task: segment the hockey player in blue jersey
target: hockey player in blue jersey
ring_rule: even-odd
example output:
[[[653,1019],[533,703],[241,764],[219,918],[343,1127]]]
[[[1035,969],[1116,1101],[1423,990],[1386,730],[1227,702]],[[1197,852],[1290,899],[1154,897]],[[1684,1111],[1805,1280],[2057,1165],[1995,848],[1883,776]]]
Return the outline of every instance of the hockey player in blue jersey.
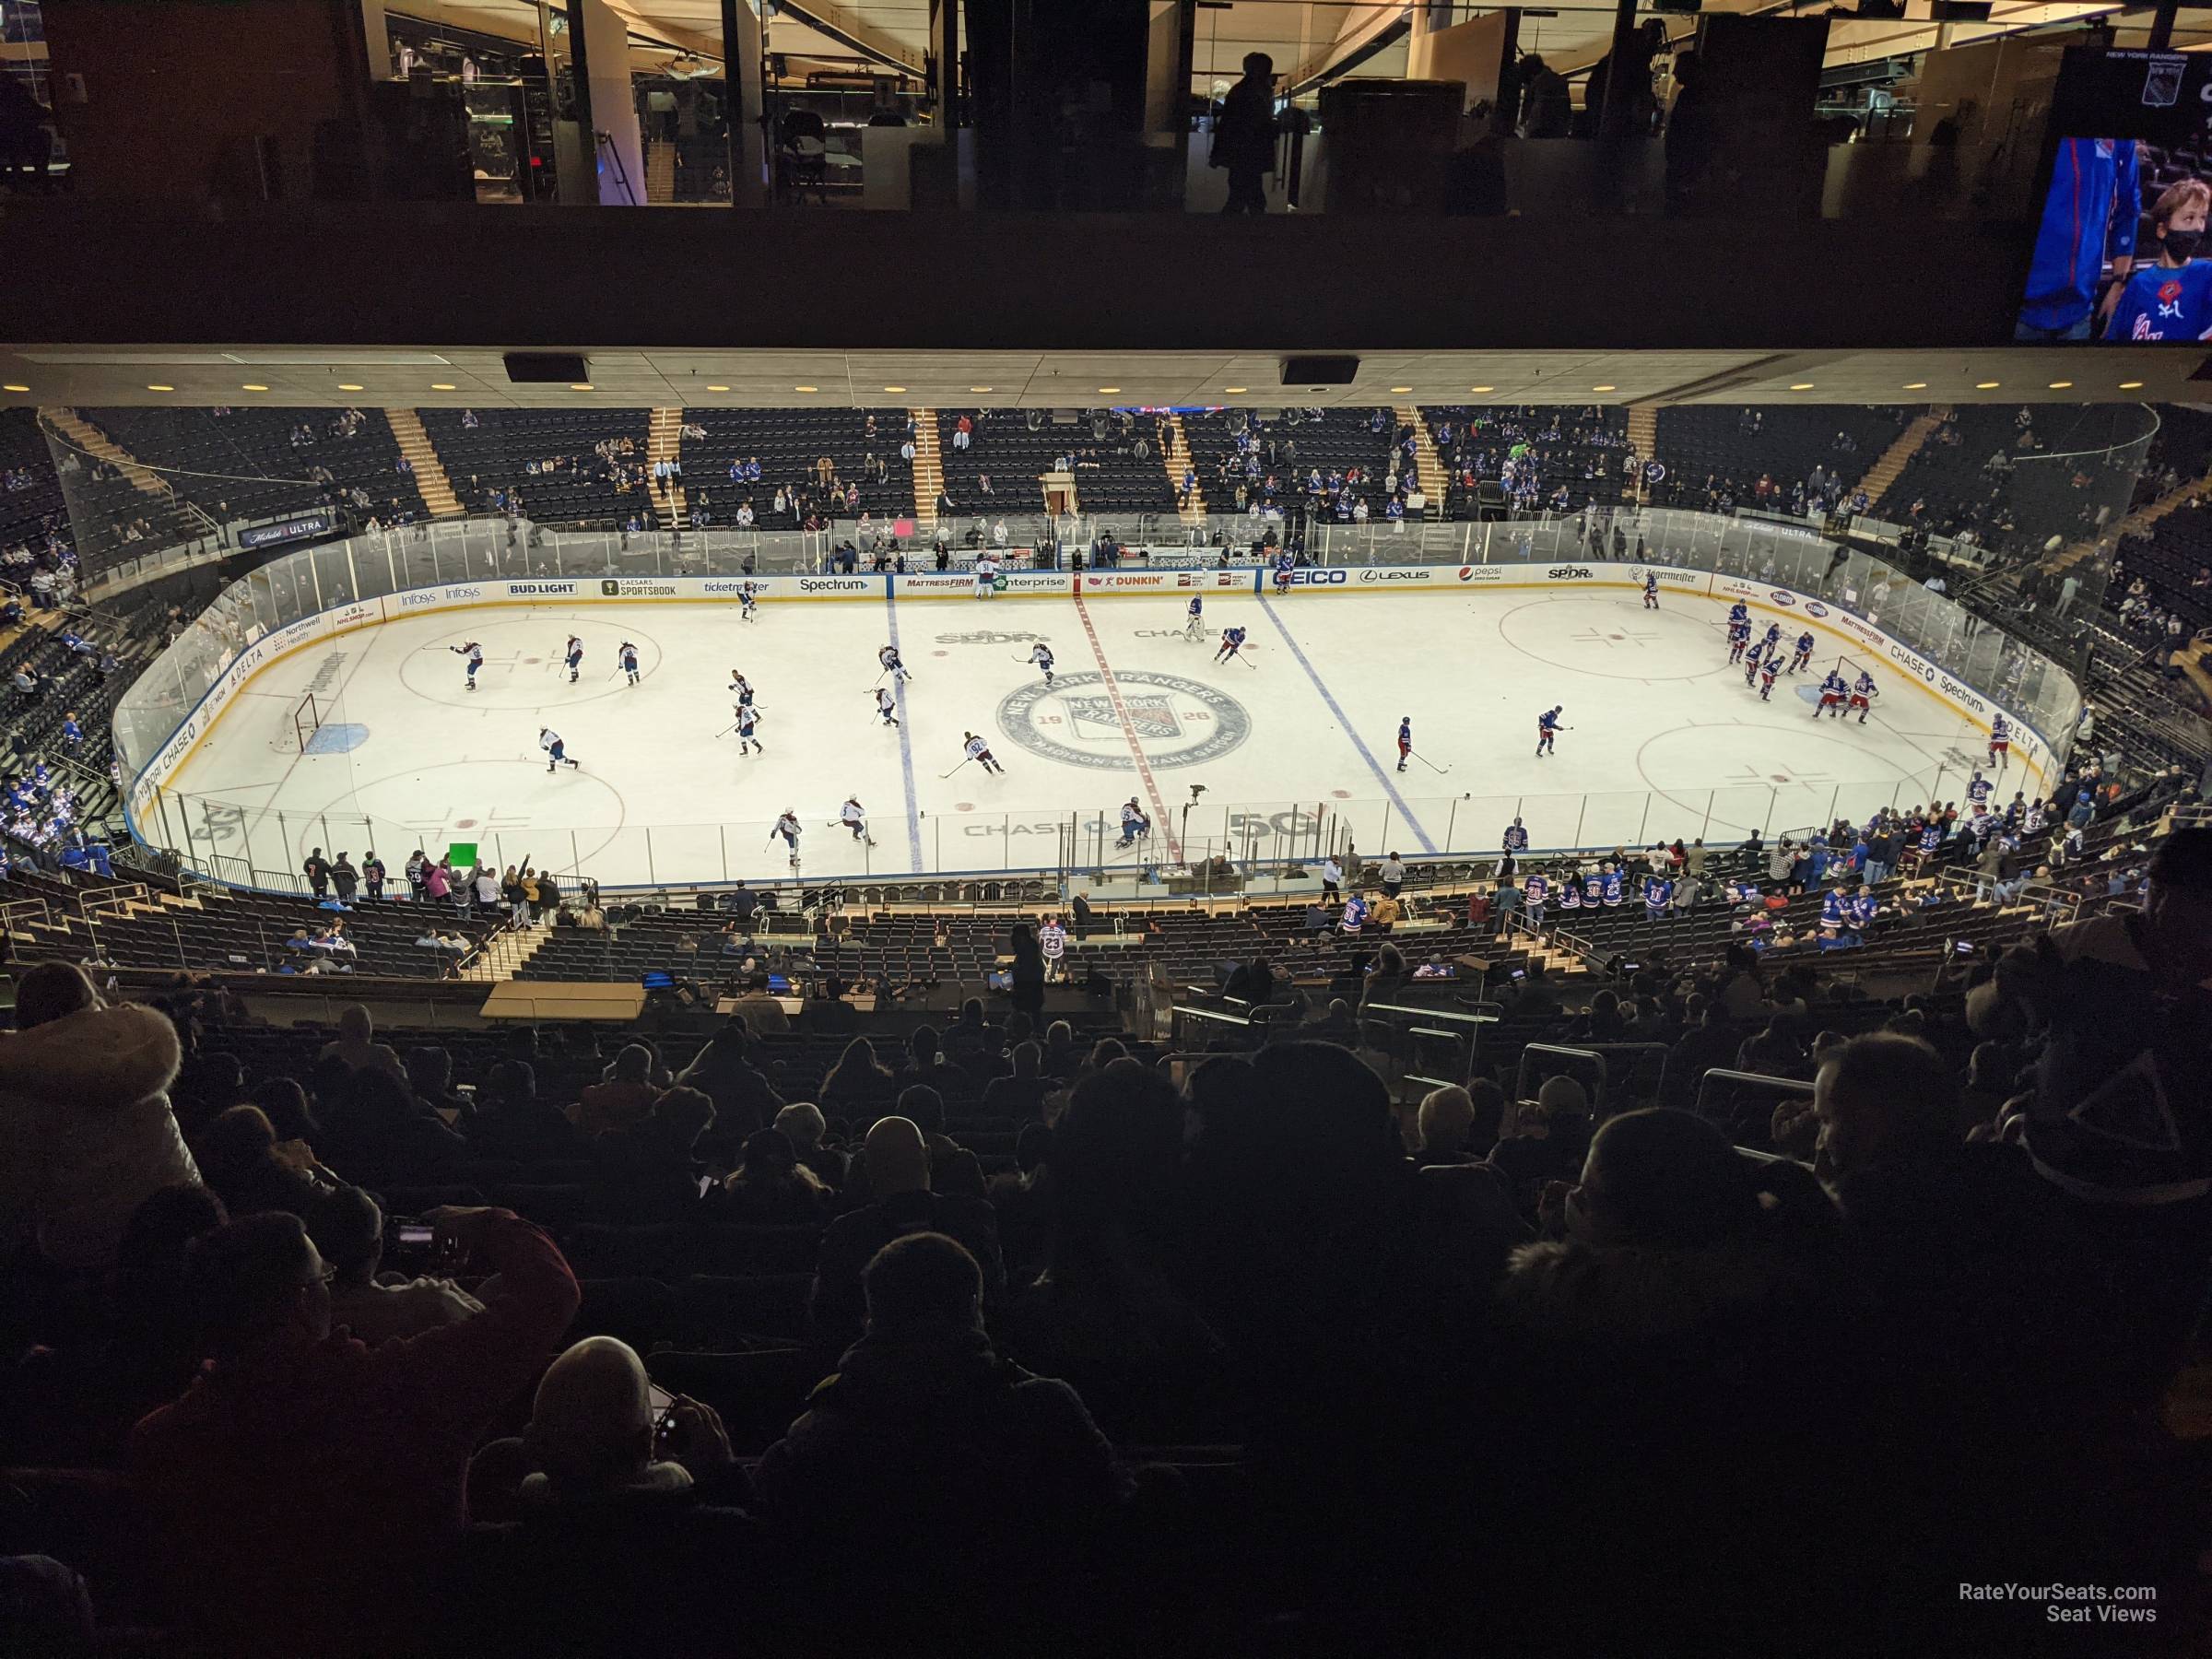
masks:
[[[1750,628],[1747,621],[1732,621],[1728,626],[1727,634],[1730,649],[1728,661],[1732,665],[1741,663],[1749,641]]]
[[[1658,593],[1658,585],[1655,574],[1647,571],[1644,580],[1643,594],[1643,608],[1655,610],[1659,608]]]
[[[1748,622],[1748,610],[1746,602],[1739,600],[1733,603],[1728,613],[1727,619],[1729,623]]]
[[[1771,622],[1759,641],[1760,655],[1778,654],[1782,645],[1782,628],[1778,622]]]
[[[618,658],[622,671],[627,677],[627,685],[634,686],[640,683],[641,676],[639,665],[638,646],[625,640],[618,647]]]
[[[1536,757],[1547,756],[1553,751],[1557,734],[1560,729],[1559,717],[1564,705],[1559,705],[1538,716]]]
[[[568,636],[564,649],[564,662],[568,670],[569,683],[574,684],[578,681],[581,664],[584,654],[582,642],[579,637],[572,634]]]
[[[1761,664],[1765,656],[1764,641],[1754,641],[1745,655],[1746,681],[1747,687],[1755,686]]]
[[[1778,654],[1771,652],[1759,665],[1760,683],[1759,688],[1761,700],[1771,700],[1771,694],[1779,675]]]
[[[1223,631],[1219,646],[1214,662],[1218,664],[1237,656],[1247,637],[1247,630],[1241,627],[1231,627]]]
[[[2159,251],[2156,263],[2136,265],[2124,282],[2101,337],[2108,341],[2195,341],[2212,332],[2212,261],[2195,261],[2206,229],[2207,208],[2212,206],[2212,185],[2190,176],[2166,188],[2151,211]]]
[[[1794,642],[1794,653],[1787,671],[1794,675],[1802,670],[1808,663],[1815,646],[1814,637],[1809,630],[1801,632]]]
[[[1396,771],[1404,773],[1406,770],[1406,761],[1412,751],[1412,736],[1409,717],[1402,717],[1396,736],[1397,757]]]
[[[1878,688],[1869,672],[1862,670],[1851,688],[1847,709],[1858,712],[1858,724],[1865,724],[1873,699],[1878,695]]]
[[[1287,548],[1277,554],[1274,561],[1273,582],[1277,596],[1288,593],[1296,566],[1296,556]]]
[[[2007,721],[2001,713],[1993,716],[1988,744],[1988,759],[2002,770],[2007,766],[2011,729]]]
[[[1839,670],[1830,669],[1820,685],[1814,718],[1818,718],[1823,713],[1828,713],[1832,718],[1841,718],[1844,711],[1849,688]]]
[[[485,660],[482,645],[474,640],[448,648],[456,654],[463,654],[466,659],[466,674],[465,689],[472,691],[477,688],[477,677]]]
[[[2064,137],[2059,142],[2015,335],[2021,341],[2089,339],[2099,281],[2109,260],[2114,277],[2124,281],[2132,270],[2141,208],[2137,145],[2134,139]]]
[[[1194,593],[1189,601],[1186,609],[1186,621],[1183,632],[1186,640],[1194,640],[1203,637],[1204,629],[1203,617],[1203,595]]]

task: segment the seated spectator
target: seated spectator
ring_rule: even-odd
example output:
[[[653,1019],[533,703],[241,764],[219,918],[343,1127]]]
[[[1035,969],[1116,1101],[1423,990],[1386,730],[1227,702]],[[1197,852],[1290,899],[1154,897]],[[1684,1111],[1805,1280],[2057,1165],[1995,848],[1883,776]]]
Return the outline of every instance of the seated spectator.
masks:
[[[844,1186],[848,1169],[846,1154],[839,1148],[822,1144],[828,1127],[820,1109],[811,1102],[795,1102],[780,1110],[772,1126],[783,1133],[793,1145],[798,1163],[810,1171],[833,1194]]]
[[[135,1483],[155,1521],[176,1618],[201,1641],[234,1653],[265,1651],[273,1631],[291,1649],[334,1653],[410,1651],[421,1641],[421,1588],[461,1538],[468,1453],[500,1411],[544,1367],[579,1305],[576,1281],[546,1235],[501,1209],[447,1209],[430,1218],[467,1253],[473,1270],[496,1275],[500,1292],[471,1320],[376,1347],[331,1334],[330,1272],[296,1217],[270,1214],[232,1221],[194,1244],[191,1289],[213,1361],[182,1397],[147,1417],[134,1434]]]
[[[950,1062],[942,1053],[936,1028],[925,1023],[917,1026],[910,1035],[908,1061],[895,1075],[900,1092],[917,1086],[934,1088],[945,1100],[969,1100],[975,1098],[977,1091],[972,1077],[965,1069]]]
[[[818,1102],[826,1115],[849,1121],[856,1133],[864,1133],[877,1119],[891,1111],[899,1092],[893,1074],[879,1064],[873,1043],[866,1037],[856,1037],[847,1045],[824,1081]]]
[[[1468,1163],[1476,1160],[1489,1149],[1486,1145],[1478,1153],[1469,1143],[1475,1138],[1476,1106],[1468,1088],[1448,1085],[1430,1091],[1420,1101],[1418,1123],[1420,1144],[1414,1161],[1420,1167]],[[1488,1139],[1494,1145],[1502,1111],[1501,1092],[1497,1102],[1500,1116],[1492,1118]]]
[[[792,1029],[790,1017],[780,1000],[771,993],[768,974],[759,972],[753,975],[736,1000],[734,1016],[744,1020],[751,1031],[765,1035],[788,1034]]]
[[[322,1204],[339,1189],[340,1182],[315,1166],[303,1171],[278,1155],[275,1129],[258,1106],[240,1105],[223,1112],[196,1137],[195,1153],[203,1179],[220,1197],[233,1218],[273,1210],[289,1213],[311,1224]]]
[[[1227,1347],[1176,1286],[1175,1204],[1182,1154],[1183,1105],[1163,1075],[1125,1058],[1078,1085],[1050,1141],[1055,1219],[1047,1264],[1031,1286],[1012,1295],[1002,1324],[1005,1348],[1015,1359],[1073,1383],[1116,1441],[1210,1441],[1235,1437],[1240,1419],[1229,1377]]]
[[[535,1070],[526,1061],[513,1060],[498,1063],[490,1070],[477,1110],[462,1122],[471,1149],[481,1157],[512,1159],[525,1163],[576,1158],[587,1154],[590,1143],[565,1112],[537,1098]]]
[[[1018,1124],[1041,1119],[1045,1097],[1053,1086],[1041,1073],[1042,1051],[1035,1041],[1020,1041],[1011,1051],[1012,1075],[994,1077],[985,1087],[981,1108],[985,1116],[1010,1118]]]
[[[0,1038],[0,1243],[32,1242],[48,1262],[68,1269],[97,1270],[112,1265],[133,1213],[153,1193],[201,1180],[165,1092],[177,1077],[182,1054],[177,1031],[166,1015],[137,1004],[106,1005],[79,967],[45,962],[22,974],[16,988],[17,1032]]]
[[[412,1047],[405,1057],[404,1069],[409,1087],[418,1102],[457,1126],[457,1120],[471,1110],[465,1099],[452,1088],[453,1061],[450,1053],[441,1046],[424,1046]]]
[[[574,1121],[585,1136],[594,1138],[609,1130],[630,1126],[645,1121],[659,1092],[649,1080],[653,1065],[653,1051],[640,1042],[625,1045],[617,1054],[605,1081],[585,1088],[581,1093]]]
[[[677,1084],[704,1093],[715,1103],[716,1120],[724,1133],[734,1138],[751,1133],[769,1124],[784,1102],[763,1074],[747,1059],[752,1048],[747,1021],[734,1015],[725,1020],[677,1079]]]
[[[1065,1020],[1054,1020],[1047,1026],[1044,1051],[1040,1068],[1043,1077],[1061,1082],[1072,1081],[1080,1065],[1082,1059],[1076,1048],[1072,1026]]]
[[[1524,1105],[1514,1132],[1497,1140],[1488,1159],[1509,1181],[1525,1214],[1531,1209],[1536,1191],[1547,1181],[1572,1181],[1581,1170],[1590,1143],[1591,1116],[1586,1091],[1574,1077],[1558,1075],[1541,1084],[1533,1112]]]
[[[484,1305],[448,1278],[378,1277],[385,1243],[385,1218],[376,1202],[359,1189],[350,1188],[333,1195],[306,1218],[311,1237],[335,1275],[331,1287],[331,1325],[371,1346],[461,1322],[484,1311]]]
[[[336,1103],[323,1112],[331,1159],[353,1180],[370,1184],[432,1181],[466,1156],[467,1143],[437,1115],[418,1103],[404,1083],[379,1066],[355,1070]]]
[[[694,1088],[680,1086],[661,1094],[643,1121],[606,1131],[594,1142],[592,1150],[603,1204],[611,1211],[633,1221],[670,1221],[688,1218],[696,1210],[701,1192],[695,1164],[694,1146],[717,1119],[714,1105],[707,1096]]]
[[[275,1155],[288,1166],[304,1172],[312,1169],[317,1162],[312,1143],[322,1134],[304,1088],[295,1078],[279,1077],[265,1078],[247,1090],[250,1102],[262,1108],[276,1136]]]
[[[982,1326],[987,1272],[956,1239],[924,1230],[888,1241],[871,1254],[865,1268],[865,1334],[844,1353],[837,1374],[817,1386],[805,1413],[764,1455],[753,1477],[759,1505],[769,1524],[806,1554],[828,1548],[895,1582],[1001,1583],[1007,1554],[1082,1552],[1126,1499],[1130,1485],[1112,1448],[1067,1382],[1037,1377],[997,1355]],[[880,1123],[870,1138],[900,1122]]]
[[[921,1231],[943,1232],[960,1241],[982,1268],[985,1306],[995,1310],[1003,1296],[1004,1273],[993,1212],[982,1200],[932,1192],[932,1159],[921,1128],[909,1119],[890,1116],[871,1126],[863,1146],[870,1202],[835,1219],[825,1232],[818,1257],[808,1312],[807,1344],[828,1364],[861,1334],[865,1307],[861,1279],[864,1267],[892,1238]]]
[[[799,1163],[790,1137],[772,1126],[749,1135],[741,1147],[739,1168],[723,1181],[715,1218],[742,1224],[798,1226],[819,1223],[825,1218],[830,1194],[807,1167]]]
[[[373,1019],[367,1007],[356,1005],[342,1010],[339,1019],[339,1036],[323,1047],[321,1056],[339,1059],[352,1071],[373,1066],[404,1082],[406,1075],[396,1053],[389,1045],[373,1041]]]
[[[944,1052],[955,1063],[970,1072],[985,1075],[994,1068],[1000,1051],[1000,1036],[987,1024],[982,1001],[971,996],[963,1002],[955,1021],[942,1033]]]

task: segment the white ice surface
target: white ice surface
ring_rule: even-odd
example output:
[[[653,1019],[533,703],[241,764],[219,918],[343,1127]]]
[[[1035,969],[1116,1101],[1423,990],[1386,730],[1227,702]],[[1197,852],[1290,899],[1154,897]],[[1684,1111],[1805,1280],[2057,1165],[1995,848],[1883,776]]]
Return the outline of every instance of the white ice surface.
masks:
[[[789,875],[768,826],[787,806],[804,822],[802,873],[810,877],[1053,867],[1130,869],[1227,850],[1235,857],[1312,853],[1318,837],[1348,835],[1364,853],[1492,850],[1516,813],[1539,849],[1700,836],[1717,844],[1874,808],[1959,795],[1981,739],[1965,720],[1907,677],[1870,662],[1883,694],[1871,722],[1814,720],[1808,692],[1838,653],[1825,634],[1811,668],[1761,700],[1726,664],[1718,604],[1677,595],[1652,613],[1632,594],[1208,594],[1203,642],[1182,638],[1182,597],[781,603],[744,625],[734,606],[693,604],[504,607],[414,617],[339,636],[271,665],[235,700],[182,768],[145,832],[222,859],[224,872],[294,870],[310,847],[382,855],[395,874],[411,849],[474,840],[488,863],[536,862],[614,887]],[[895,631],[912,676],[897,732],[875,718],[876,652]],[[740,759],[725,685],[735,665],[756,688],[766,754]],[[275,740],[307,690],[315,692],[324,731],[308,754],[286,754]],[[1139,849],[1116,850],[1120,804],[1135,794],[1154,818],[1156,835]],[[582,768],[548,775],[536,743],[541,724],[557,728]],[[850,793],[869,810],[873,848],[830,826]],[[1535,717],[1555,702],[1566,710],[1555,756],[1535,757]],[[968,731],[988,738],[1006,775],[959,764]],[[1247,626],[1249,665],[1213,662],[1219,629]],[[1053,646],[1060,683],[1047,695],[1026,654],[1038,635]],[[474,638],[488,656],[475,693],[450,646]],[[587,646],[581,683],[569,685],[558,657],[571,629]],[[641,646],[642,684],[625,686],[614,653],[625,637]],[[1412,717],[1418,759],[1395,771],[1397,720]]]

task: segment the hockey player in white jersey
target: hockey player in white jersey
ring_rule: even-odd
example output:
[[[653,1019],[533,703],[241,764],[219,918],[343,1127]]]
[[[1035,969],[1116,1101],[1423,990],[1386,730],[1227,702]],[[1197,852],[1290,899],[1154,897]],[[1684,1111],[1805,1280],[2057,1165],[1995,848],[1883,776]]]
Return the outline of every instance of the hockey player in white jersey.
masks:
[[[875,844],[868,828],[865,809],[855,797],[848,797],[840,812],[840,821],[851,833],[853,841],[871,846]]]
[[[895,683],[911,680],[912,677],[903,665],[899,652],[891,645],[888,643],[879,649],[877,655],[882,671],[890,675]]]
[[[1041,670],[1045,685],[1049,687],[1053,683],[1054,672],[1054,657],[1048,644],[1040,640],[1033,646],[1030,660]]]

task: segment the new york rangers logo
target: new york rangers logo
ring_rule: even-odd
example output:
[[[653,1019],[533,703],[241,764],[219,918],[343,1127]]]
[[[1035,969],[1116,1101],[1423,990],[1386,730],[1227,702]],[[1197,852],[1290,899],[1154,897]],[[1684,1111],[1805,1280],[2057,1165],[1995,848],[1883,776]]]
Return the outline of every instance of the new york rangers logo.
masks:
[[[1121,702],[1127,714],[1129,729],[1141,740],[1171,740],[1182,735],[1169,699],[1163,696],[1124,696]],[[1079,735],[1088,736],[1119,732],[1122,728],[1110,697],[1101,696],[1066,698],[1065,705],[1072,728]]]

